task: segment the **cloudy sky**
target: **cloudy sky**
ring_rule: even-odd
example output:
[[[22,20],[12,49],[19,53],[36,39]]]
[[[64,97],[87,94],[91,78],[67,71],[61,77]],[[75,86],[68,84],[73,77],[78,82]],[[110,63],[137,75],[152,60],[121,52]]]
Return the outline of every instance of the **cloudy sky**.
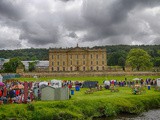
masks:
[[[138,45],[145,44],[149,45],[154,44],[160,44],[160,0],[0,0],[0,49],[13,49],[28,48],[32,47],[36,48],[63,47],[74,47],[78,43],[82,47],[91,47],[100,45],[114,45],[119,44]]]

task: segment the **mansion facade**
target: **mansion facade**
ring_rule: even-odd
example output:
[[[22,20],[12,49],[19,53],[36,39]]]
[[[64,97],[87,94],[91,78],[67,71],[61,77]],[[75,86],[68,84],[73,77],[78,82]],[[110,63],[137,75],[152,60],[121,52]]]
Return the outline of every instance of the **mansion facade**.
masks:
[[[107,64],[107,60],[106,49],[98,49],[84,48],[78,47],[78,44],[77,47],[73,48],[69,48],[63,49],[62,48],[58,49],[50,49],[49,52],[49,70],[50,72],[57,71],[102,71],[106,70]]]

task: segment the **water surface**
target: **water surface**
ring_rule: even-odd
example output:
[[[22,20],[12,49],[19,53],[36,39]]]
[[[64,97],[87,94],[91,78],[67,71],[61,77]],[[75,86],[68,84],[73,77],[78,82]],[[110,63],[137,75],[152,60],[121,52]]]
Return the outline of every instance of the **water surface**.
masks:
[[[160,120],[160,109],[156,109],[154,110],[150,110],[139,115],[127,115],[125,114],[117,116],[119,117],[111,118],[97,118],[93,120]]]

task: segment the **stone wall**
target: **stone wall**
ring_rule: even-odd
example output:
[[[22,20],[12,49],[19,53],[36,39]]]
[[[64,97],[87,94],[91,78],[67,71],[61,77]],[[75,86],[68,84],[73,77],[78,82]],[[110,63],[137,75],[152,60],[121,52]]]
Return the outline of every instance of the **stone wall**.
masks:
[[[20,75],[24,77],[32,77],[36,75],[36,76],[41,77],[50,77],[54,76],[52,77],[61,76],[67,76],[65,77],[70,76],[72,77],[77,76],[111,76],[109,75],[114,76],[121,76],[125,75],[123,76],[127,75],[140,76],[160,76],[160,72],[110,72],[104,71],[102,72],[54,72],[50,73],[52,72],[48,72],[36,73],[38,72],[32,73],[21,73]]]

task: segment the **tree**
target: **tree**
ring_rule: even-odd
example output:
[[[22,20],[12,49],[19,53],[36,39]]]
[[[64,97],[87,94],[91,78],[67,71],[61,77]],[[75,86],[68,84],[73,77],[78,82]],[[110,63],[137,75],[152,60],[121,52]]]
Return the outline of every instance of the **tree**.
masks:
[[[36,61],[30,62],[29,63],[29,71],[31,72],[36,70],[36,64],[39,62],[35,60]]]
[[[10,60],[10,61],[6,63],[5,62],[3,66],[4,72],[11,72],[15,73],[18,66],[24,66],[22,62],[21,62],[19,58],[13,58],[11,59]]]
[[[153,59],[154,63],[155,68],[156,67],[160,67],[160,50],[157,51],[158,56]]]
[[[131,66],[133,70],[134,69],[135,69],[139,71],[140,69],[144,70],[148,68],[150,68],[154,65],[153,64],[151,61],[151,56],[145,51],[143,49],[135,48],[136,49],[131,49],[129,53],[128,54],[126,62],[126,64]]]
[[[114,52],[108,55],[108,62],[107,62],[109,66],[117,66],[117,65],[122,67],[122,69],[125,65],[125,61],[127,56],[127,52],[123,50],[118,50],[120,51]]]
[[[118,65],[122,67],[123,70],[125,70],[125,58],[121,57],[118,59]]]
[[[155,67],[159,67],[160,65],[160,57],[156,57],[154,60],[154,65]]]

